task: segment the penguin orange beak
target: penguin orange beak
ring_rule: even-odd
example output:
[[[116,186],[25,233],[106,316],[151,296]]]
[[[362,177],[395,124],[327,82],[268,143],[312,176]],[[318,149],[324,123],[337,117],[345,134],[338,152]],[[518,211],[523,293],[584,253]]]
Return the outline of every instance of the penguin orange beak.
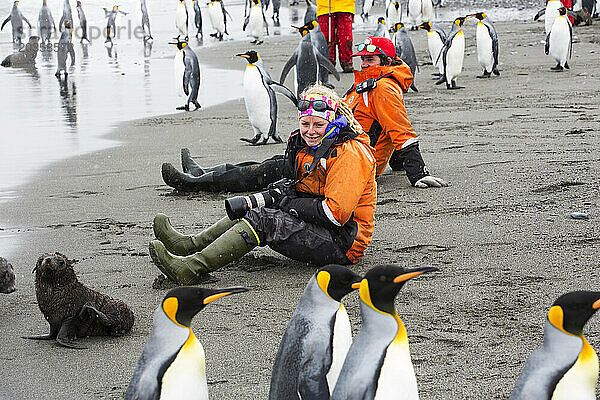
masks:
[[[236,54],[236,56],[242,57],[248,59],[249,59],[250,56],[249,55],[245,53],[240,53],[242,54]]]
[[[351,288],[354,289],[359,289],[361,284],[360,280],[359,282],[356,282],[351,285]]]
[[[394,278],[393,282],[395,283],[399,283],[404,282],[411,279],[424,273],[436,271],[440,270],[436,267],[428,266],[426,267],[421,267],[410,270]]]
[[[596,301],[595,301],[592,306],[593,309],[596,310],[600,309],[600,299]]]
[[[232,288],[227,288],[219,290],[219,292],[205,298],[204,297],[203,303],[206,305],[216,300],[229,295],[234,294],[246,292],[248,291],[248,289],[244,287],[230,287]]]

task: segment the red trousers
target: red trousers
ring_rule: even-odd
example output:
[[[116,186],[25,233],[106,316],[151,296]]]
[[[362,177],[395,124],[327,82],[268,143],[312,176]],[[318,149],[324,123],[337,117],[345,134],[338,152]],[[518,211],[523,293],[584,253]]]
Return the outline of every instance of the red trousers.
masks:
[[[328,45],[330,61],[335,65],[336,63],[336,43],[338,48],[339,58],[341,63],[352,63],[351,55],[352,51],[353,37],[352,26],[354,15],[350,13],[338,12],[339,13],[325,14],[318,17],[318,21],[320,28],[324,35]],[[330,16],[332,26],[330,31]]]

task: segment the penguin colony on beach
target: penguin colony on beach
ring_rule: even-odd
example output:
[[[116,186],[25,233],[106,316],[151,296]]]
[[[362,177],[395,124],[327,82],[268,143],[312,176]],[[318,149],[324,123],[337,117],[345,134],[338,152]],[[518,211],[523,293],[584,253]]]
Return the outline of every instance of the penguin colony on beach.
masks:
[[[338,265],[328,265],[321,268],[311,277],[283,334],[273,363],[268,400],[310,400],[314,399],[351,400],[419,400],[418,380],[411,359],[408,331],[394,304],[398,293],[408,281],[425,273],[437,271],[437,267],[406,268],[394,265],[375,266],[362,277],[346,267]],[[154,314],[154,327],[140,357],[125,395],[125,399],[208,399],[205,350],[190,327],[193,317],[211,302],[226,296],[247,291],[243,286],[220,289],[207,289],[196,287],[179,287],[168,292]],[[594,400],[599,369],[598,356],[583,334],[584,326],[600,307],[600,292],[576,291],[561,295],[550,308],[547,315],[542,346],[530,355],[516,381],[509,400]],[[350,320],[342,299],[355,289],[359,289],[359,301],[362,324],[353,341]]]

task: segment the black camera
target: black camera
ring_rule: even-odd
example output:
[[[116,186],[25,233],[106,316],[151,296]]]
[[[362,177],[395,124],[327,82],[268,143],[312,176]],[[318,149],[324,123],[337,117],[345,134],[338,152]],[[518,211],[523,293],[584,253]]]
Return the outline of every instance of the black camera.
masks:
[[[268,186],[268,190],[246,196],[236,196],[225,200],[225,206],[226,212],[230,220],[234,220],[244,217],[249,210],[259,207],[267,207],[271,206],[282,197],[288,195],[293,195],[295,192],[295,187],[296,181],[285,178],[273,183]]]

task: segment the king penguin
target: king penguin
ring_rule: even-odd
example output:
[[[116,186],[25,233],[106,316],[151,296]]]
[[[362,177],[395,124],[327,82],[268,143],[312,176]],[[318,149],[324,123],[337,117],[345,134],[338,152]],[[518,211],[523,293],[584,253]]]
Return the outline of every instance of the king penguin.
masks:
[[[572,49],[572,26],[567,16],[567,10],[565,7],[561,7],[549,34],[547,35],[545,49],[545,54],[551,54],[558,64],[550,69],[554,71],[561,72],[566,68],[569,69],[567,59],[571,57]]]
[[[527,361],[520,375],[509,400],[536,400],[540,399],[565,400],[595,400],[599,369],[598,356],[583,334],[583,329],[586,323],[600,307],[600,292],[577,291],[565,294],[558,298],[549,310],[544,329],[544,337],[542,346],[533,352]]]
[[[413,82],[410,87],[413,91],[418,92],[415,82],[416,74],[418,66],[418,63],[413,44],[403,23],[399,22],[390,27],[391,39],[395,46],[397,56],[408,65],[413,76]]]
[[[254,144],[266,144],[270,136],[278,143],[284,142],[278,135],[276,131],[277,115],[277,103],[275,91],[286,96],[295,104],[297,104],[297,100],[293,93],[284,86],[274,81],[263,65],[263,61],[255,50],[251,50],[237,55],[238,56],[246,59],[248,63],[245,70],[243,78],[243,83],[244,97],[247,113],[255,135],[252,139],[242,138],[240,140]],[[258,141],[262,138],[262,142]]]
[[[83,10],[82,4],[80,0],[77,0],[76,7],[77,12],[80,23],[81,31],[81,38],[80,42],[82,43],[86,40],[89,44],[89,40],[87,34],[87,20],[85,14]]]
[[[377,21],[377,26],[376,30],[373,35],[374,36],[384,37],[388,39],[391,39],[390,35],[386,26],[386,22],[384,17],[379,17]]]
[[[323,32],[321,31],[320,26],[317,21],[317,8],[310,0],[306,0],[306,11],[304,17],[304,24],[311,24],[315,27],[310,30],[311,41],[316,51],[320,52],[325,58],[329,57],[328,45]],[[334,85],[329,82],[329,73],[326,68],[318,67],[318,80],[324,85],[332,89],[334,88]]]
[[[422,0],[408,0],[407,14],[409,22],[411,23],[411,30],[415,30],[415,28],[423,22],[422,17]]]
[[[464,88],[456,85],[456,79],[462,71],[464,57],[465,43],[464,32],[463,34],[462,26],[469,16],[456,18],[453,23],[452,29],[448,36],[441,52],[440,56],[444,69],[444,75],[435,83],[438,84],[445,82],[448,89],[457,89]]]
[[[333,389],[352,340],[351,330],[349,318],[341,299],[346,295],[359,287],[361,277],[347,268],[339,265],[328,265],[318,270],[307,285],[295,311],[283,336],[274,362],[269,394],[269,400],[295,400],[328,399]]]
[[[56,32],[56,28],[54,20],[51,11],[47,5],[47,0],[43,0],[42,6],[38,15],[38,24],[39,34],[42,44],[50,43],[50,39],[52,34],[52,31]]]
[[[258,45],[264,43],[263,36],[265,28],[268,36],[268,26],[266,18],[264,12],[264,8],[260,0],[250,0],[250,10],[248,19],[246,24],[244,24],[243,29],[249,28],[250,35],[255,39],[250,42]]]
[[[477,52],[479,64],[484,68],[483,74],[476,78],[489,78],[492,72],[499,77],[500,74],[497,68],[498,64],[498,36],[492,23],[486,14],[482,12],[474,14],[468,16],[471,17],[475,17],[478,21],[476,31]]]
[[[61,34],[58,45],[57,58],[57,62],[58,66],[56,71],[55,76],[60,79],[61,75],[64,75],[65,80],[68,75],[67,68],[66,64],[67,56],[71,56],[71,65],[74,65],[75,59],[75,53],[73,47],[72,41],[72,37],[73,33],[71,21],[64,21],[64,29]]]
[[[144,39],[147,40],[152,41],[153,39],[151,32],[149,17],[149,16],[145,0],[140,0],[140,4],[141,16],[142,17],[141,22],[142,29],[144,30]]]
[[[31,30],[31,25],[30,23],[21,12],[18,7],[19,0],[13,2],[13,6],[9,15],[3,22],[0,28],[1,31],[9,21],[11,22],[12,30],[13,43],[22,44],[23,28],[23,20],[28,24]]]
[[[418,400],[417,382],[410,355],[407,331],[394,306],[394,299],[404,284],[410,279],[427,272],[436,271],[436,267],[422,267],[409,269],[393,265],[384,265],[375,267],[366,273],[361,282],[359,291],[362,326],[349,350],[331,397],[332,400]]]
[[[150,337],[144,348],[126,392],[124,400],[159,400],[186,399],[208,400],[205,354],[203,347],[191,329],[192,318],[207,305],[217,299],[233,294],[245,292],[249,290],[240,286],[221,289],[207,289],[196,287],[179,287],[169,291],[154,314],[154,326]]]
[[[59,31],[62,31],[61,32],[65,29],[64,26],[65,21],[73,21],[72,13],[72,9],[69,0],[64,0],[63,5],[63,13],[61,18],[59,21]]]
[[[194,22],[195,26],[197,29],[196,38],[199,39],[200,43],[204,42],[203,41],[203,32],[202,15],[199,0],[192,0],[195,18],[194,17]]]
[[[401,4],[399,0],[388,0],[386,8],[386,18],[389,22],[393,24],[397,22],[401,22],[402,16],[402,8]]]
[[[169,43],[177,46],[179,50],[174,59],[175,88],[180,97],[187,98],[186,105],[175,108],[178,110],[183,110],[190,111],[189,104],[193,103],[196,107],[195,111],[201,107],[197,100],[200,85],[201,81],[199,61],[196,55],[189,45],[187,41],[179,41]]]
[[[316,50],[308,33],[318,25],[314,20],[300,27],[293,27],[299,32],[302,37],[301,41],[294,53],[288,60],[283,68],[280,79],[280,83],[283,84],[288,73],[295,65],[296,69],[296,93],[298,97],[309,86],[317,82],[319,75],[319,68],[326,68],[339,82],[340,76],[335,67],[327,57],[327,56]]]
[[[176,12],[175,24],[178,32],[177,39],[179,39],[183,36],[184,40],[186,41],[189,39],[188,34],[188,11],[187,6],[184,0],[179,0],[179,4],[177,5]]]
[[[538,12],[534,18],[534,20],[538,20],[544,14],[546,37],[550,32],[553,24],[556,18],[559,14],[559,10],[563,5],[560,0],[547,0],[546,7]]]
[[[209,35],[216,38],[222,42],[224,34],[229,35],[227,31],[227,17],[229,14],[226,10],[222,0],[211,0],[207,5],[209,17],[211,24],[216,32]]]
[[[425,22],[418,27],[427,30],[428,49],[432,63],[436,68],[437,66],[439,72],[433,75],[442,76],[443,74],[443,63],[440,57],[441,52],[447,37],[446,33],[444,32],[442,28],[432,26],[431,22]]]

